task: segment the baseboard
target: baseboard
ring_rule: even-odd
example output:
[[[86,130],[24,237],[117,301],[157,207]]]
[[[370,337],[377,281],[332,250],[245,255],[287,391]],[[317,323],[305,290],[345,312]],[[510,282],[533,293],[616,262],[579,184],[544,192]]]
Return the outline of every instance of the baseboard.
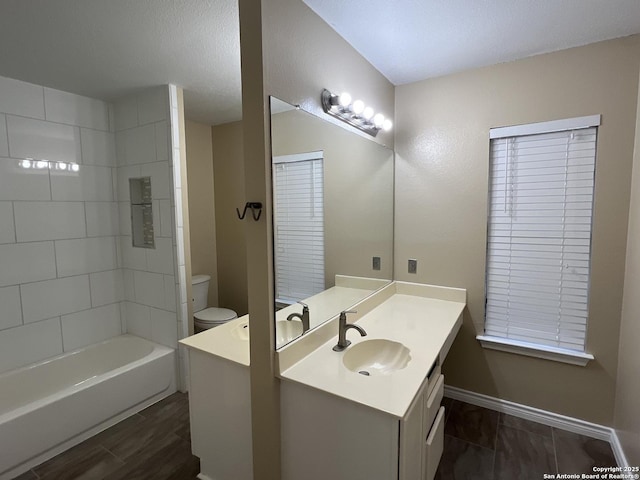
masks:
[[[571,417],[513,402],[445,385],[444,393],[446,397],[479,406],[510,415],[597,439],[607,441],[611,446],[619,467],[629,466],[615,429]]]

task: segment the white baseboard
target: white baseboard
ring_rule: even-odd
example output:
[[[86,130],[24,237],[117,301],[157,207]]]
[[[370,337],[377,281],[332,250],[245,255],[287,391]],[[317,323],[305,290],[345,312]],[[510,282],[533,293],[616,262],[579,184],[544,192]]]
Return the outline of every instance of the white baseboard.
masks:
[[[446,397],[514,416],[564,430],[609,442],[619,467],[625,467],[629,466],[615,430],[612,428],[555,413],[477,393],[446,385],[443,392]]]

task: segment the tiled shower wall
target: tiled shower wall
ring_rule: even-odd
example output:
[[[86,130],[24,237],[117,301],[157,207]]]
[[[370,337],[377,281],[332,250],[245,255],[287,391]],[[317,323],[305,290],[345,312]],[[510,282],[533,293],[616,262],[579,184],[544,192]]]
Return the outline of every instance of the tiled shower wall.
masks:
[[[178,338],[186,335],[186,296],[182,239],[179,254],[176,233],[183,230],[176,223],[176,215],[175,188],[180,188],[180,163],[176,164],[174,184],[173,156],[179,157],[179,140],[172,141],[171,117],[177,119],[174,85],[152,88],[112,104],[7,78],[0,77],[0,373],[125,333],[131,333],[176,348]],[[151,177],[155,249],[132,248],[128,178]],[[184,284],[180,289],[177,282],[181,277]],[[185,319],[184,328],[177,318]]]
[[[170,159],[169,86],[150,88],[137,95],[122,99],[114,104],[117,160],[117,198],[119,206],[120,230],[120,250],[122,257],[124,292],[123,315],[126,319],[128,332],[172,347],[177,348],[178,330],[176,292],[177,267],[175,249],[175,224],[173,210],[173,176]],[[151,177],[151,185],[155,249],[138,248],[132,246],[129,193],[129,178]]]
[[[123,331],[119,303],[123,298],[122,272],[118,268],[117,242],[119,233],[118,214],[113,177],[116,165],[115,144],[110,106],[101,101],[6,78],[0,77],[0,372],[24,365],[118,335]]]

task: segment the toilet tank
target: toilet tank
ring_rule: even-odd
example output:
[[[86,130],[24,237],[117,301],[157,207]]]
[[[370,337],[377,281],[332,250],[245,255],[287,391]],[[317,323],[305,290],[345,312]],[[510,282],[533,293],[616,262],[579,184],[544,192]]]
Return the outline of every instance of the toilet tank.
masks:
[[[196,275],[192,277],[193,312],[197,312],[203,310],[207,307],[208,290],[211,276],[207,275]]]

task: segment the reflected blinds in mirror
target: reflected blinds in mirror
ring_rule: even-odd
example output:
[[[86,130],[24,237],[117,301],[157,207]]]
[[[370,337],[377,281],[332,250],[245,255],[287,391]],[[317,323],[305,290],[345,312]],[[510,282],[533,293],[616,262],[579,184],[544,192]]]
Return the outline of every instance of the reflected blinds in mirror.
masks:
[[[322,152],[314,152],[305,154],[280,156],[273,159],[274,210],[275,275],[276,301],[282,303],[293,303],[317,294],[325,289],[324,269],[324,246],[323,165]]]

